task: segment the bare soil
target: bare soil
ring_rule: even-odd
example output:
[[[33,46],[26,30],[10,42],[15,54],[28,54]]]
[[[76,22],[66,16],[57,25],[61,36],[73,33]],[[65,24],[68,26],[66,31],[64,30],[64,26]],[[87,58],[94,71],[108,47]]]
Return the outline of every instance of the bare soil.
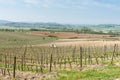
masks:
[[[55,36],[59,38],[102,38],[109,37],[109,35],[105,35],[95,34],[85,34],[83,33],[79,34],[72,32],[56,32],[42,31],[33,31],[29,33],[43,36]]]
[[[72,32],[56,32],[42,31],[34,31],[30,32],[31,34],[43,36],[55,36],[59,38],[58,40],[54,40],[52,43],[42,44],[38,44],[33,46],[49,46],[54,43],[55,44],[58,46],[73,46],[77,45],[78,47],[78,45],[82,46],[80,45],[85,46],[92,46],[90,45],[94,46],[98,46],[109,45],[120,44],[120,37],[110,37],[110,35],[105,35],[101,34],[103,35],[99,34],[79,34]]]

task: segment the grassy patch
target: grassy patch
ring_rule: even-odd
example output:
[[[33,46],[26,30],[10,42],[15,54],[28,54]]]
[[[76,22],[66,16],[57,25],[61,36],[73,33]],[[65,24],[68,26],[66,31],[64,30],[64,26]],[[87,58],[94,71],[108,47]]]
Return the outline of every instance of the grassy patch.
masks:
[[[120,67],[110,65],[106,67],[106,68],[102,70],[98,70],[92,69],[94,70],[81,71],[83,72],[75,71],[61,71],[57,72],[60,74],[59,75],[57,78],[53,79],[48,79],[51,80],[112,80],[118,78],[120,78]]]
[[[16,47],[22,45],[28,44],[35,45],[47,43],[51,42],[53,39],[54,38],[48,37],[43,37],[39,35],[33,35],[26,32],[0,32],[0,48],[1,48]]]

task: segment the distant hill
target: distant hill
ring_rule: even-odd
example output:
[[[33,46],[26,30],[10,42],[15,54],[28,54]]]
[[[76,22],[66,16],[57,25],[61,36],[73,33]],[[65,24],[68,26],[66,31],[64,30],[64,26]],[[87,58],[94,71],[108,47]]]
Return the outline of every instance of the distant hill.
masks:
[[[58,27],[56,28],[61,27],[65,27],[65,25],[57,23],[50,23],[36,22],[15,22],[4,20],[0,20],[0,26],[6,26],[18,28],[36,28],[49,27],[56,27],[54,28]]]
[[[71,24],[63,24],[55,23],[47,22],[49,23],[39,22],[17,22],[4,20],[0,20],[0,28],[5,28],[3,27],[8,28],[23,29],[37,30],[35,29],[43,30],[49,30],[54,31],[52,30],[57,31],[74,31],[78,32],[82,29],[80,28],[87,30],[85,29],[89,29],[89,28],[95,31],[99,32],[102,31],[100,32],[105,32],[105,33],[110,31],[115,32],[120,32],[120,24],[98,24],[94,25],[88,24],[80,24],[82,25],[78,24],[75,25]]]

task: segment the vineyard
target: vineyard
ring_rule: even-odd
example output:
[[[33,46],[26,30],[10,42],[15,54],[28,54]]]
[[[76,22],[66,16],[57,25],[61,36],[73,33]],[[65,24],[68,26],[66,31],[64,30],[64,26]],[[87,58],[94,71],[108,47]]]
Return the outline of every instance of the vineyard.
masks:
[[[55,72],[63,70],[68,71],[84,71],[87,69],[98,68],[110,65],[116,65],[120,66],[120,45],[118,44],[110,44],[99,46],[95,44],[86,46],[85,45],[67,46],[50,47],[48,46],[33,46],[29,44],[27,44],[19,47],[13,48],[1,48],[0,51],[0,63],[1,75],[7,75],[12,76],[15,78],[17,74],[16,72],[18,71],[22,71],[24,72],[28,71],[29,72],[43,73],[50,72]],[[120,77],[119,75],[118,77]]]
[[[0,16],[0,80],[120,80],[120,14],[120,0],[6,0],[0,0],[0,11],[1,9]]]

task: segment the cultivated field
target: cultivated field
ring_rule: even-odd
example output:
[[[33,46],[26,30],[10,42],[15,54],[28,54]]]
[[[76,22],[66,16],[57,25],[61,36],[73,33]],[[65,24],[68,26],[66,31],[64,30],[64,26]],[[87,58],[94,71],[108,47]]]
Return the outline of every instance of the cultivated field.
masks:
[[[108,35],[103,35],[91,34],[87,34],[81,33],[83,34],[78,34],[74,32],[56,32],[42,31],[31,31],[33,32],[29,32],[32,34],[44,36],[54,36],[60,38],[65,38],[69,39],[67,38],[71,39],[74,38],[72,39],[77,38],[108,38],[110,36]]]
[[[105,35],[101,34],[103,35],[99,34],[85,34],[81,33],[83,34],[79,34],[72,32],[56,32],[42,31],[32,31],[34,32],[30,32],[30,34],[39,35],[44,37],[53,36],[53,41],[51,43],[47,43],[46,45],[46,43],[41,45],[42,44],[38,44],[35,46],[49,46],[54,43],[55,45],[60,46],[82,46],[80,45],[85,46],[92,46],[97,45],[95,46],[109,45],[120,44],[120,37],[110,37],[110,35]],[[56,38],[58,39],[54,39],[54,37]]]
[[[120,44],[119,37],[110,37],[109,35],[83,34],[78,34],[70,32],[53,32],[55,33],[47,32],[0,32],[0,71],[0,76],[1,80],[9,80],[14,78],[18,80],[80,80],[119,80],[120,78]],[[54,44],[56,46],[51,46]],[[75,38],[76,39],[71,39],[71,38]]]

